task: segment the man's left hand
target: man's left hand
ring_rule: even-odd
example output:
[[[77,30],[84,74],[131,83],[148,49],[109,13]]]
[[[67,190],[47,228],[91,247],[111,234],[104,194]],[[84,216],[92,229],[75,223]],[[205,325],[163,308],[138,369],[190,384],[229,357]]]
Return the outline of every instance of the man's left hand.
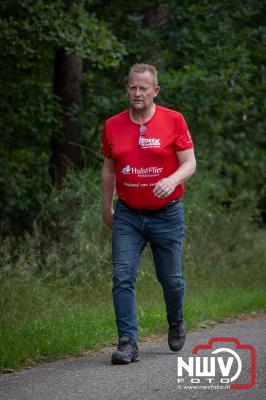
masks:
[[[159,198],[164,198],[172,194],[176,187],[176,183],[172,179],[168,177],[169,178],[164,178],[159,181],[158,181],[153,190],[154,195]]]

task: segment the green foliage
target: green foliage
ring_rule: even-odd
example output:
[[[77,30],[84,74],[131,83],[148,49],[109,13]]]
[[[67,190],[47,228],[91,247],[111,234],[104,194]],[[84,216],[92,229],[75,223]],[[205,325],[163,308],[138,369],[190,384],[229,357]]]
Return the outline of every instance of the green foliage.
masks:
[[[5,98],[5,102],[0,102],[0,113],[3,117],[0,120],[0,128],[2,139],[0,151],[0,165],[1,173],[0,177],[1,197],[1,214],[13,222],[18,225],[26,223],[30,215],[34,215],[39,209],[41,199],[46,196],[50,189],[50,184],[48,170],[49,154],[47,150],[50,144],[50,136],[52,131],[57,131],[60,126],[60,122],[56,117],[59,107],[56,99],[51,92],[50,85],[43,83],[39,83],[28,79],[20,82],[13,82],[9,84]]]
[[[203,277],[207,286],[212,279],[228,282],[228,276],[235,276],[235,279],[241,280],[247,272],[244,265],[262,265],[265,261],[261,245],[263,240],[264,232],[261,232],[260,250],[256,249],[257,244],[254,238],[256,228],[259,224],[260,217],[256,207],[256,193],[244,190],[240,195],[232,199],[230,195],[230,179],[226,177],[219,177],[219,168],[210,172],[200,162],[197,173],[192,182],[187,182],[185,199],[186,209],[186,233],[184,257],[185,274],[191,277]],[[265,283],[264,272],[258,269],[257,273]],[[221,199],[225,201],[221,205]],[[248,253],[244,250],[248,248]]]
[[[0,22],[1,33],[0,40],[3,45],[2,50],[5,55],[12,56],[20,59],[17,68],[27,68],[31,66],[30,62],[35,62],[35,58],[43,61],[41,50],[44,48],[46,52],[50,49],[59,48],[63,48],[69,53],[74,53],[88,60],[93,66],[108,67],[117,65],[121,58],[124,52],[124,48],[108,30],[106,24],[87,12],[83,2],[73,3],[71,7],[66,7],[64,0],[55,1],[43,1],[27,0],[22,2],[18,1],[3,4],[2,9],[3,17]]]
[[[264,149],[265,145],[265,34],[264,11],[265,1],[247,0],[241,3],[207,0],[200,1],[188,0],[185,5],[175,1],[130,1],[125,3],[120,0],[110,2],[97,0],[73,2],[57,1],[28,0],[24,1],[1,2],[0,35],[1,56],[0,63],[1,72],[0,126],[2,146],[0,164],[1,172],[1,214],[5,221],[11,220],[18,225],[25,220],[33,221],[44,197],[49,193],[51,187],[48,171],[51,135],[60,132],[61,124],[58,99],[53,95],[53,65],[55,48],[62,47],[70,53],[74,52],[84,58],[84,76],[82,84],[83,102],[72,110],[72,117],[77,119],[82,129],[81,146],[87,164],[99,166],[101,162],[99,155],[99,139],[105,118],[127,107],[127,101],[124,91],[125,77],[129,66],[137,61],[154,63],[158,67],[161,90],[158,100],[161,104],[181,111],[188,122],[196,147],[197,159],[207,163],[209,171],[218,166],[220,174],[229,178],[228,192],[218,201],[222,204],[240,196],[247,196],[249,191],[256,193],[257,203],[261,208],[265,208],[265,183],[263,178],[265,167]],[[34,174],[29,173],[34,168]]]
[[[0,161],[1,179],[0,177],[1,199],[0,211],[4,221],[4,230],[8,229],[8,225],[29,227],[40,207],[42,199],[49,193],[51,184],[48,171],[50,155],[50,139],[53,133],[59,134],[61,125],[59,103],[53,92],[53,71],[54,53],[57,48],[64,48],[67,52],[79,55],[91,66],[99,69],[117,66],[121,60],[125,51],[124,47],[109,30],[105,22],[100,20],[93,14],[88,11],[91,1],[73,3],[71,7],[67,8],[64,1],[41,1],[27,0],[25,1],[0,2],[0,41],[1,53],[0,66],[2,73],[0,79],[1,92],[0,107],[1,156]]]
[[[265,27],[262,22],[263,10],[263,2],[252,1],[224,6],[224,2],[202,2],[200,5],[190,0],[186,8],[173,3],[168,29],[164,34],[171,44],[171,52],[167,52],[166,56],[171,70],[165,72],[162,77],[162,86],[167,87],[167,91],[163,91],[161,97],[164,104],[180,108],[187,118],[201,158],[206,159],[211,167],[220,161],[223,172],[230,176],[232,184],[231,193],[235,196],[246,187],[257,192],[260,198],[266,189],[262,174],[265,168],[265,159],[262,154],[265,143],[265,109],[264,104],[265,82],[265,53],[263,49],[265,45]]]
[[[72,288],[81,287],[86,290],[100,287],[111,280],[111,250],[110,246],[111,232],[103,225],[101,211],[101,188],[99,171],[87,168],[81,172],[73,170],[69,172],[61,188],[54,188],[51,192],[42,202],[42,208],[36,220],[33,235],[27,234],[16,241],[12,236],[3,240],[0,250],[0,256],[2,263],[0,279],[16,276],[21,273],[31,276],[44,276],[48,281]],[[187,185],[185,200],[186,216],[186,234],[184,266],[186,274],[207,274],[219,273],[220,266],[227,273],[228,269],[237,270],[241,269],[249,254],[256,257],[252,263],[262,265],[265,257],[265,251],[253,253],[253,247],[256,243],[255,236],[256,226],[259,220],[254,214],[256,198],[249,195],[236,198],[233,202],[220,203],[220,198],[227,199],[229,178],[219,177],[219,172],[212,171],[211,175],[205,166],[199,165],[200,172]],[[151,269],[152,259],[147,251],[145,264],[149,275]],[[244,253],[247,248],[249,253]],[[261,271],[262,277],[265,271]]]

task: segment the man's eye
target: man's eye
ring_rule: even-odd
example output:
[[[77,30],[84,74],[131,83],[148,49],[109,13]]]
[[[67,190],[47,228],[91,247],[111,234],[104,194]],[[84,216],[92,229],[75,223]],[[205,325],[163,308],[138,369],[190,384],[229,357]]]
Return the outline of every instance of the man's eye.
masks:
[[[137,91],[137,87],[133,86],[130,86],[129,89],[132,93],[133,92]],[[149,88],[143,87],[139,87],[139,90],[142,92],[146,92],[148,89]]]

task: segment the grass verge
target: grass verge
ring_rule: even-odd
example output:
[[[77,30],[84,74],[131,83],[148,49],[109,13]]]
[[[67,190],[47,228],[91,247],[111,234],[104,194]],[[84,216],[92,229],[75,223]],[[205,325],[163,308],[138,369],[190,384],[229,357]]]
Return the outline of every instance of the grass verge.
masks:
[[[78,298],[70,300],[63,292],[49,288],[43,288],[39,285],[41,295],[34,299],[35,306],[24,303],[24,310],[21,308],[21,316],[13,314],[13,317],[2,320],[1,327],[0,349],[1,370],[12,369],[30,366],[46,361],[54,360],[68,355],[81,354],[84,350],[93,349],[116,343],[116,330],[113,310],[111,302],[111,293],[106,292],[106,297],[90,299]],[[265,290],[263,286],[257,286],[249,289],[232,285],[224,287],[214,283],[206,290],[187,290],[187,295],[185,309],[187,331],[200,327],[208,327],[208,321],[216,321],[226,317],[233,317],[239,314],[266,309]],[[140,340],[153,333],[166,333],[166,323],[165,308],[159,285],[152,280],[148,284],[142,279],[138,284],[138,312]]]

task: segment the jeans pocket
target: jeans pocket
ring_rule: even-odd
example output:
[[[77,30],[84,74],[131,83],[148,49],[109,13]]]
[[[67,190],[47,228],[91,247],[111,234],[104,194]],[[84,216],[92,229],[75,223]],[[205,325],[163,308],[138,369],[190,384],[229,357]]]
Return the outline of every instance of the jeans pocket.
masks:
[[[181,201],[180,201],[169,207],[167,207],[163,210],[162,217],[165,219],[170,219],[168,220],[177,219],[184,219],[184,207],[182,199]]]

